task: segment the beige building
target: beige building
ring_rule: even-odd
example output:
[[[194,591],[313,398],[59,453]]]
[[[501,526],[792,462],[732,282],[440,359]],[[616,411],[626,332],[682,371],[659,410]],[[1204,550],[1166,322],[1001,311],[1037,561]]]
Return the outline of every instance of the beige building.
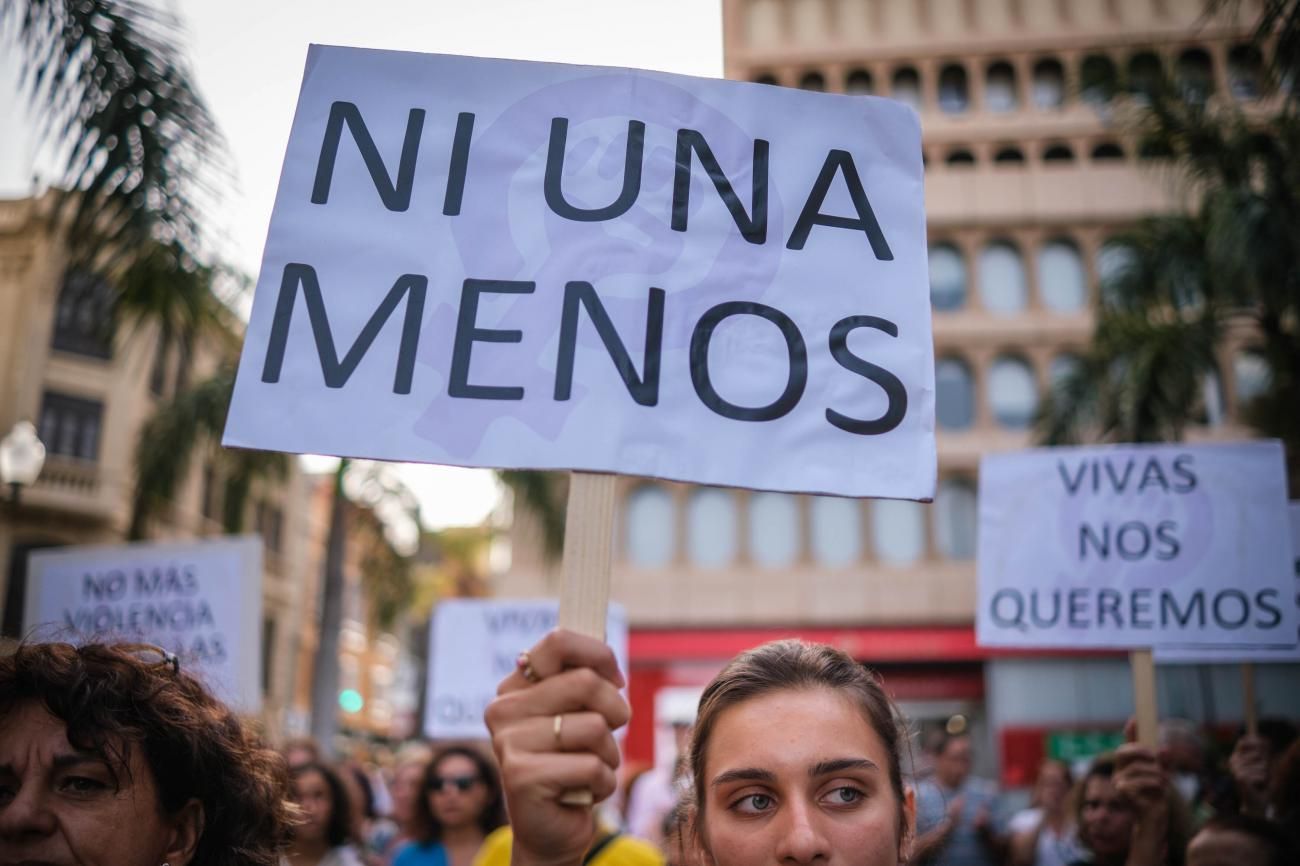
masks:
[[[67,269],[67,252],[53,214],[54,196],[0,202],[0,437],[22,419],[34,423],[48,453],[42,473],[17,503],[0,506],[0,584],[5,635],[20,634],[27,553],[49,546],[118,543],[126,537],[134,482],[133,457],[138,432],[157,404],[174,393],[181,346],[173,345],[161,353],[154,329],[122,327],[111,337],[102,329],[112,294],[104,281]],[[309,536],[303,486],[295,460],[285,481],[252,490],[244,527],[264,539],[263,621],[258,625],[264,645],[262,677],[264,715],[269,731],[279,731],[289,706],[294,662],[290,648],[298,631]],[[221,534],[223,482],[215,444],[199,451],[170,508],[149,528],[152,539],[183,539]],[[213,334],[191,346],[192,382],[200,382],[238,349],[237,336]]]
[[[939,485],[934,505],[777,494],[624,479],[620,486],[613,596],[627,606],[631,624],[634,718],[628,750],[645,761],[653,735],[644,720],[663,692],[696,687],[734,652],[774,636],[798,634],[835,642],[879,666],[913,717],[939,719],[958,711],[985,725],[984,697],[1001,693],[1001,724],[1051,722],[1045,716],[1017,716],[1028,675],[1035,695],[1056,695],[1062,690],[1060,671],[1034,670],[1005,687],[974,641],[976,477],[980,455],[1032,445],[1031,425],[1043,393],[1090,339],[1100,279],[1118,260],[1107,239],[1136,219],[1178,206],[1176,188],[1143,156],[1116,117],[1115,81],[1139,88],[1163,67],[1189,95],[1252,104],[1262,93],[1261,58],[1247,43],[1259,3],[1245,2],[1240,25],[1204,18],[1204,0],[723,0],[726,77],[784,86],[891,97],[911,104],[922,118],[936,367]],[[1191,437],[1240,437],[1248,434],[1233,421],[1237,405],[1261,384],[1259,370],[1229,347],[1220,359],[1221,379],[1206,383],[1204,423]],[[503,594],[532,595],[555,591],[526,525],[520,525]],[[1129,691],[1123,686],[1094,689],[1100,698],[1086,711],[1069,692],[1060,708],[1083,722],[1122,720]]]

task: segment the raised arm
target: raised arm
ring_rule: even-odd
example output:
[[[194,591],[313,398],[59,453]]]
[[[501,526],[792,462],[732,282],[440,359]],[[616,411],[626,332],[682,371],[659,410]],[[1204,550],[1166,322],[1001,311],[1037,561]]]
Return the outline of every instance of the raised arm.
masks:
[[[522,664],[502,682],[485,715],[501,772],[504,793],[513,831],[512,866],[579,866],[592,840],[595,828],[591,806],[566,806],[559,801],[565,791],[586,789],[599,801],[614,793],[620,754],[612,732],[628,722],[630,711],[618,690],[625,684],[611,649],[597,640],[557,629],[521,658]]]

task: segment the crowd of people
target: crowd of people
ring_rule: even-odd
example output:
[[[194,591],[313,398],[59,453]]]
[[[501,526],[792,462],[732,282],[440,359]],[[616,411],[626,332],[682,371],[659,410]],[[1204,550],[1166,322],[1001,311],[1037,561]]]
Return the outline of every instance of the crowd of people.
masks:
[[[774,866],[778,864],[989,866],[1279,866],[1300,862],[1300,746],[1294,726],[1278,721],[1237,739],[1226,762],[1211,761],[1199,730],[1189,723],[1166,721],[1156,750],[1129,744],[1082,767],[1046,760],[1039,770],[1029,807],[1008,816],[995,783],[975,776],[972,737],[962,730],[945,730],[917,746],[877,676],[838,649],[795,641],[769,643],[735,658],[704,691],[693,727],[678,726],[680,759],[662,770],[620,776],[620,751],[612,732],[629,720],[623,679],[607,646],[577,635],[556,631],[523,656],[487,713],[491,745],[408,743],[384,762],[332,761],[309,739],[268,748],[254,731],[164,651],[145,645],[19,644],[0,653],[0,862],[96,866]]]

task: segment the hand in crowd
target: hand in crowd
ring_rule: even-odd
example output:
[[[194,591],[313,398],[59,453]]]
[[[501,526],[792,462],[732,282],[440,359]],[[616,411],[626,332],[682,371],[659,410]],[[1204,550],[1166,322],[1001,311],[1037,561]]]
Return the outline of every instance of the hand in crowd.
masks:
[[[1247,735],[1239,739],[1231,755],[1229,762],[1229,769],[1240,799],[1242,810],[1247,813],[1262,816],[1266,810],[1269,775],[1269,749],[1267,741],[1258,736]]]
[[[610,648],[599,641],[560,629],[548,635],[527,654],[527,662],[505,679],[485,715],[503,777],[504,793],[514,833],[514,866],[531,866],[581,862],[595,832],[592,808],[561,804],[563,792],[586,789],[599,801],[614,793],[620,756],[612,731],[627,723],[631,713],[619,690],[625,683]]]
[[[1145,866],[1165,863],[1167,856],[1166,846],[1169,817],[1168,780],[1154,750],[1134,743],[1127,743],[1116,751],[1116,768],[1113,781],[1116,791],[1132,805],[1135,817],[1132,841],[1126,866]]]

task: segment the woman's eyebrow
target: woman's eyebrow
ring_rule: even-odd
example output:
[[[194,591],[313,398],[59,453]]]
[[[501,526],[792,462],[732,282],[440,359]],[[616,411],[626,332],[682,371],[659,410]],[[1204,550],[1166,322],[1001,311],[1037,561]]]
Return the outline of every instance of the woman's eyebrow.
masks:
[[[776,783],[776,776],[773,772],[758,768],[738,768],[721,773],[713,779],[711,786],[715,787],[739,781],[762,782],[772,784]]]
[[[879,770],[878,764],[864,758],[842,758],[822,761],[810,768],[809,773],[810,777],[815,777],[843,772],[847,770]]]

